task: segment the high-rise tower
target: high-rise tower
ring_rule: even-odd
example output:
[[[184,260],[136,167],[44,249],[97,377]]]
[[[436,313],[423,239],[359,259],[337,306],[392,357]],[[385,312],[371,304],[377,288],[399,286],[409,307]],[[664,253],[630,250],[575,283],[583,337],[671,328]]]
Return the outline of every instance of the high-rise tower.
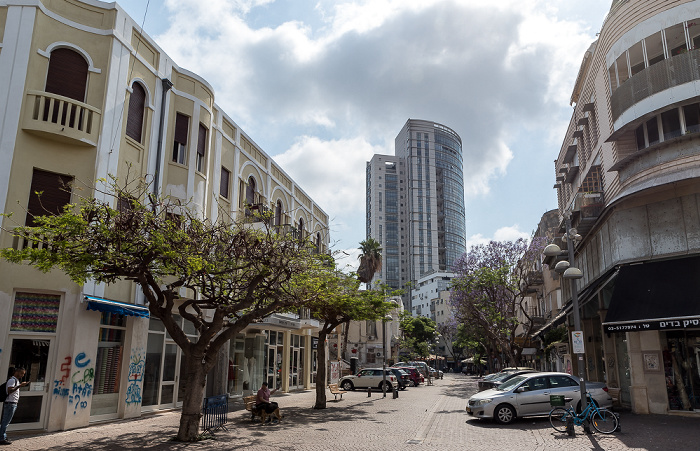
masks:
[[[422,275],[436,271],[449,272],[455,260],[465,252],[466,246],[462,145],[459,135],[446,126],[430,121],[409,119],[395,139],[395,156],[375,155],[367,165],[367,236],[375,238],[383,245],[383,269],[376,277],[394,289],[402,288],[409,282],[415,283]],[[409,293],[405,293],[405,307],[409,308]]]

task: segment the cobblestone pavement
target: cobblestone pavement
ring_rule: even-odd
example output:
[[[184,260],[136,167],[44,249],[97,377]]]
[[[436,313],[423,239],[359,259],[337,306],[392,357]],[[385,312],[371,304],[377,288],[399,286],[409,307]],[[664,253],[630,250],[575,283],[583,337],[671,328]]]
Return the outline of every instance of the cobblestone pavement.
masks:
[[[507,427],[469,418],[465,411],[467,398],[476,391],[476,378],[448,373],[443,380],[435,381],[434,385],[411,388],[401,392],[398,399],[392,399],[391,393],[385,398],[375,390],[370,398],[365,391],[348,392],[336,403],[331,395],[326,410],[312,410],[316,392],[308,391],[273,396],[280,405],[285,416],[281,423],[264,425],[252,421],[239,400],[231,404],[237,409],[229,414],[228,431],[215,432],[214,438],[187,445],[172,441],[177,429],[180,413],[175,411],[145,416],[138,419],[117,421],[64,432],[20,435],[9,433],[14,446],[8,448],[20,450],[56,449],[65,450],[132,450],[191,449],[292,450],[353,450],[505,450],[523,451],[532,450],[647,450],[700,451],[700,418],[621,413],[622,431],[611,435],[585,435],[579,427],[575,438],[553,431],[546,418],[522,419]]]

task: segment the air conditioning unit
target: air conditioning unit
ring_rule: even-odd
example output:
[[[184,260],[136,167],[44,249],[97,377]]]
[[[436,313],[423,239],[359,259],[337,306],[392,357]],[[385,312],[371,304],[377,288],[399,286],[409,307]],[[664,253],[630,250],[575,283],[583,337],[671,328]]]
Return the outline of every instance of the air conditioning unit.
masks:
[[[381,352],[377,352],[376,355],[376,357],[382,357],[382,353]]]

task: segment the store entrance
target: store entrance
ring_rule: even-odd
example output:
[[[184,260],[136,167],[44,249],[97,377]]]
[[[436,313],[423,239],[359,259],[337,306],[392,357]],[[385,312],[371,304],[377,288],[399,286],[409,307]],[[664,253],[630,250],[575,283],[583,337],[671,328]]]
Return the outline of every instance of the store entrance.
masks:
[[[54,339],[42,336],[24,336],[20,337],[12,337],[10,360],[15,367],[26,369],[26,373],[21,382],[30,381],[30,385],[20,388],[20,399],[9,430],[44,429],[44,420],[48,399],[48,393],[51,388],[46,380],[48,362]],[[80,407],[80,400],[77,405]]]
[[[679,331],[666,333],[666,345],[663,351],[663,358],[666,386],[669,402],[669,409],[679,411],[700,411],[700,331]]]

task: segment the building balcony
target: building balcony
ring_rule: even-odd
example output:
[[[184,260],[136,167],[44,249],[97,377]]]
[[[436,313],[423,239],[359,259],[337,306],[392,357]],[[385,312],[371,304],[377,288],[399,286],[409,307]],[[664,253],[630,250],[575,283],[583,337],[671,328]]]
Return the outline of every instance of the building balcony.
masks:
[[[528,287],[533,288],[539,287],[543,285],[543,275],[542,271],[538,270],[531,270],[526,273],[525,277],[525,281]]]
[[[604,210],[604,197],[602,192],[592,192],[590,193],[578,193],[574,202],[574,215],[572,219],[572,226],[576,228],[579,234],[583,237],[587,235]]]
[[[626,111],[641,101],[665,90],[700,79],[700,49],[696,49],[664,60],[644,69],[627,80],[612,94],[610,100],[613,123]]]
[[[25,110],[22,127],[25,131],[51,139],[75,145],[96,147],[99,137],[99,131],[101,119],[101,110],[73,99],[50,93],[39,91],[28,91],[26,98]]]

